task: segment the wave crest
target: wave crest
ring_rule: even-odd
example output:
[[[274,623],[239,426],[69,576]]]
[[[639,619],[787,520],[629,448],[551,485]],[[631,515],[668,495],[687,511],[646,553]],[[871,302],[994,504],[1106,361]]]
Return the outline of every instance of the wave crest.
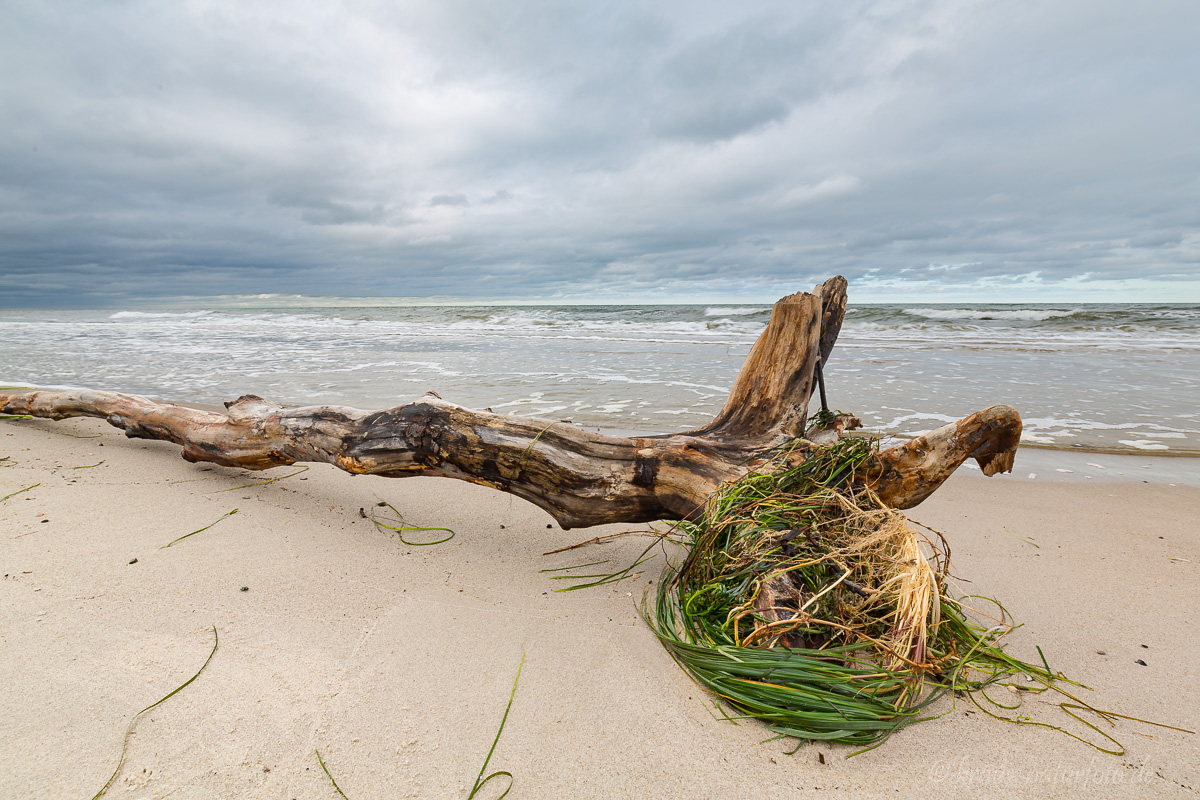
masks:
[[[707,317],[716,317],[743,316],[766,313],[771,308],[757,307],[710,307],[705,309],[704,314]]]
[[[197,318],[214,313],[208,310],[201,310],[190,312],[154,312],[122,311],[113,313],[109,318],[113,320],[124,319],[168,319],[172,318],[179,319]]]
[[[903,313],[928,319],[944,321],[955,320],[996,320],[1041,321],[1055,318],[1071,316],[1080,313],[1081,309],[1062,310],[1040,309],[1013,309],[1009,310],[963,309],[905,308]]]

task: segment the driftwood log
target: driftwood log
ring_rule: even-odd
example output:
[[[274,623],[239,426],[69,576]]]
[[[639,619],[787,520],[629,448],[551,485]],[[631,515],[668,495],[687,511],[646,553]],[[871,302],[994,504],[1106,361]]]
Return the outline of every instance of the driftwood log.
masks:
[[[457,478],[512,493],[546,509],[563,528],[683,518],[694,512],[716,488],[745,474],[788,445],[791,459],[801,459],[860,424],[854,417],[841,416],[822,427],[805,430],[818,370],[830,358],[846,309],[846,280],[836,276],[808,293],[797,293],[777,301],[767,327],[752,348],[721,411],[707,426],[683,433],[640,437],[616,437],[590,432],[572,424],[465,409],[433,395],[387,410],[373,412],[338,406],[279,407],[251,394],[226,404],[227,414],[157,403],[143,397],[96,391],[0,390],[0,412],[58,419],[79,416],[102,417],[132,438],[164,440],[182,445],[184,459],[258,470],[301,462],[325,462],[351,473],[396,477],[419,475]],[[925,500],[964,460],[974,457],[986,475],[1011,470],[1022,427],[1018,413],[1009,406],[993,406],[901,445],[878,452],[866,472],[866,481],[886,504],[905,509]]]

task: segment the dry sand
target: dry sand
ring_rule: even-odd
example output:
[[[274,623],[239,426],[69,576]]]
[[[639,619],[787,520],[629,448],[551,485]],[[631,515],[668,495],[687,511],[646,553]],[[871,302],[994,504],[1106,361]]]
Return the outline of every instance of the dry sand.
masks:
[[[671,660],[639,617],[635,603],[657,566],[636,582],[564,594],[540,570],[604,558],[623,565],[643,547],[635,540],[551,556],[541,554],[601,531],[560,531],[543,512],[517,499],[460,482],[420,477],[403,481],[350,476],[323,465],[277,483],[222,491],[293,470],[254,473],[183,462],[173,445],[128,440],[98,420],[0,422],[0,495],[41,484],[0,504],[0,798],[88,798],[101,787],[117,763],[125,728],[136,712],[180,684],[204,662],[217,629],[221,646],[197,681],[139,720],[111,798],[337,798],[313,752],[318,748],[349,798],[466,798],[496,731],[523,652],[527,658],[512,711],[490,766],[516,776],[511,798],[976,797],[1176,797],[1200,789],[1200,737],[1124,721],[1110,730],[1127,748],[1123,756],[1105,755],[1052,730],[995,722],[962,700],[941,719],[909,727],[877,750],[846,760],[847,748],[770,742],[757,724],[719,722],[709,699]],[[1002,599],[1024,626],[1010,636],[1010,652],[1034,660],[1039,643],[1053,667],[1095,688],[1087,697],[1099,707],[1193,729],[1199,729],[1200,489],[1135,483],[1050,483],[1026,480],[958,475],[911,515],[949,534],[963,588]],[[450,526],[457,537],[435,547],[409,547],[359,517],[379,496],[401,509],[411,523]],[[1071,724],[1056,706],[1035,698],[1024,701],[1030,717]],[[166,550],[161,546],[237,507],[240,513]]]

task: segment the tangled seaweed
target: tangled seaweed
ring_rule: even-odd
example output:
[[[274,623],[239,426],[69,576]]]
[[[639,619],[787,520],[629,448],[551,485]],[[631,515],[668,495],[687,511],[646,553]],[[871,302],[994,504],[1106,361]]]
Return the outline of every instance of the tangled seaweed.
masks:
[[[729,719],[756,718],[780,736],[874,747],[902,726],[928,718],[928,706],[948,692],[978,694],[1001,679],[1024,673],[1028,680],[1010,685],[1021,691],[1042,691],[1072,682],[1049,668],[1018,661],[1004,652],[999,641],[1013,628],[1000,604],[992,625],[973,622],[962,602],[948,595],[949,546],[937,531],[922,532],[901,513],[885,506],[854,477],[877,450],[870,439],[845,438],[789,469],[784,458],[711,495],[699,520],[676,523],[688,553],[679,565],[667,567],[644,614],[650,626],[680,665],[735,712]]]

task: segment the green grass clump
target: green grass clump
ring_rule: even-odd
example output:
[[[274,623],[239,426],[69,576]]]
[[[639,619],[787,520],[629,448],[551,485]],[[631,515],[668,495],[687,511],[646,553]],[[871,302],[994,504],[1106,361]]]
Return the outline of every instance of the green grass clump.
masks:
[[[1000,640],[1015,627],[997,602],[990,618],[948,594],[949,547],[939,533],[922,533],[902,513],[884,506],[860,481],[878,446],[867,439],[844,438],[833,446],[811,450],[797,467],[786,456],[711,495],[698,520],[677,522],[674,530],[687,548],[687,556],[666,570],[642,610],[648,623],[679,665],[723,702],[726,720],[757,719],[776,735],[873,748],[903,726],[934,717],[929,706],[948,693],[968,696],[983,710],[1017,708],[988,698],[987,687],[1023,674],[1027,679],[1006,684],[1019,693],[1052,689],[1075,701],[1061,708],[1091,711],[1110,723],[1118,715],[1097,710],[1062,689],[1071,682],[1043,661],[1038,667],[1005,654]]]

